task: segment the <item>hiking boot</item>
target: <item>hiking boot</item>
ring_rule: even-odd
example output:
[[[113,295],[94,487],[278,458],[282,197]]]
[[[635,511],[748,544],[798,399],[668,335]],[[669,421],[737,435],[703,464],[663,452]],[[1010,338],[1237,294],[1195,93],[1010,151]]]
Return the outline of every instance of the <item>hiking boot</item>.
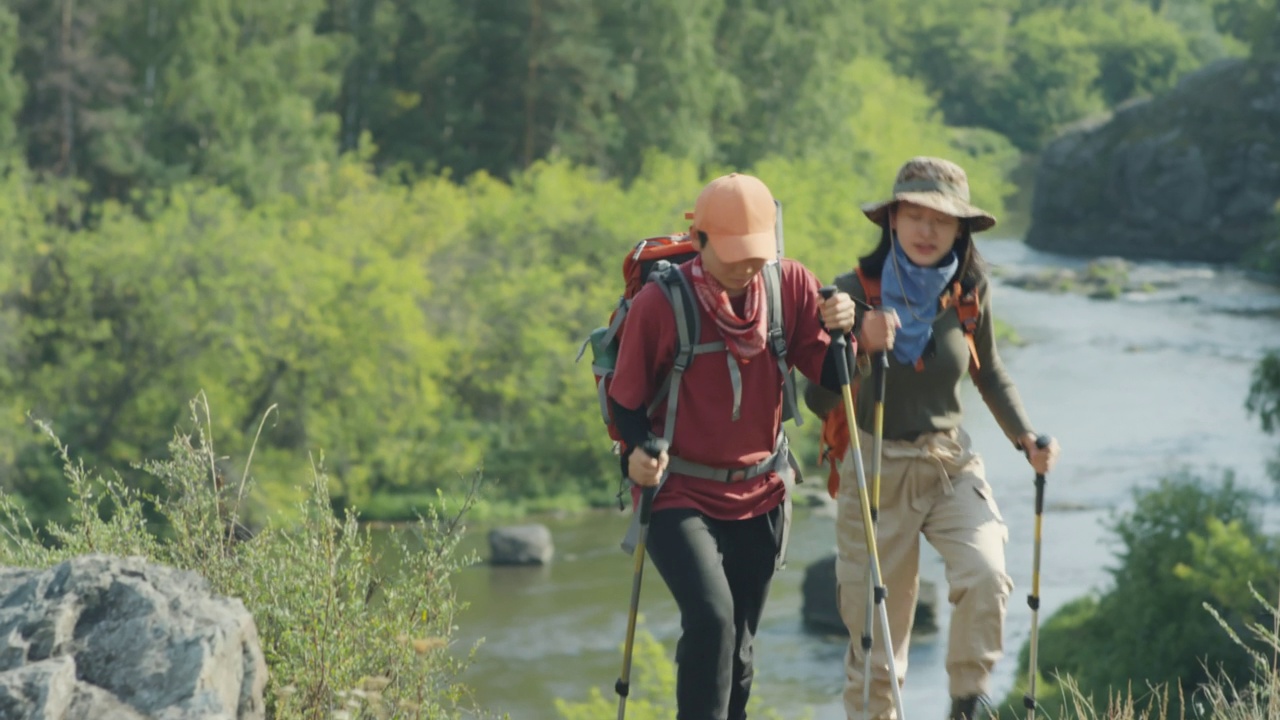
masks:
[[[949,720],[981,720],[990,716],[991,714],[984,699],[979,695],[952,697]]]

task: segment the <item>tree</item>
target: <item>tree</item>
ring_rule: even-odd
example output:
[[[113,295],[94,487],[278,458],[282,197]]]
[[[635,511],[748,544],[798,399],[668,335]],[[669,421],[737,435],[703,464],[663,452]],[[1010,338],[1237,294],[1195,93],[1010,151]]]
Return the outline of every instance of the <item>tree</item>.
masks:
[[[134,119],[121,109],[132,92],[130,63],[103,36],[100,30],[128,10],[123,4],[96,0],[15,0],[14,6],[21,30],[16,64],[30,93],[19,117],[27,143],[26,159],[34,170],[61,178],[83,178],[96,185],[110,184],[116,170],[109,157],[116,138],[135,127]]]
[[[1280,7],[1272,0],[1210,0],[1215,20],[1219,28],[1230,35],[1243,41],[1250,46],[1253,56],[1260,59],[1273,58],[1280,49]]]
[[[1099,66],[1097,85],[1104,101],[1110,107],[1138,96],[1156,94],[1170,89],[1180,76],[1194,67],[1195,62],[1186,36],[1179,28],[1144,5],[1123,3],[1111,9],[1089,12],[1080,18],[1080,25],[1094,40]]]
[[[1009,73],[998,84],[996,108],[1019,108],[1007,121],[995,126],[1025,151],[1038,147],[1063,125],[1101,110],[1103,106],[1095,85],[1100,72],[1098,58],[1092,51],[1090,38],[1071,23],[1069,18],[1062,10],[1050,9],[1035,12],[1019,19],[1013,27],[1011,33]]]
[[[1235,628],[1262,619],[1247,589],[1251,583],[1265,597],[1274,597],[1278,585],[1274,570],[1280,562],[1280,538],[1264,534],[1254,513],[1255,497],[1236,486],[1230,474],[1211,483],[1186,475],[1163,479],[1156,487],[1134,492],[1134,508],[1113,520],[1112,529],[1122,545],[1111,573],[1113,586],[1099,597],[1075,600],[1048,619],[1041,634],[1040,670],[1048,676],[1054,673],[1072,676],[1084,695],[1098,701],[1127,690],[1171,685],[1170,698],[1189,697],[1199,685],[1223,676],[1240,688],[1254,676],[1253,662],[1204,607],[1207,602]],[[1020,659],[1020,675],[1027,671],[1026,647]]]
[[[716,114],[734,91],[734,80],[718,60],[721,48],[716,26],[724,7],[724,0],[626,0],[615,3],[606,3],[601,24],[625,82],[612,100],[609,111],[619,125],[621,144],[608,169],[621,178],[633,178],[641,171],[647,153],[655,152],[703,165],[716,160]]]
[[[765,157],[784,152],[804,153],[829,141],[825,134],[796,132],[797,124],[830,128],[842,121],[831,103],[812,102],[814,92],[822,92],[822,75],[833,74],[867,49],[867,33],[860,23],[865,11],[856,4],[830,2],[826,0],[736,0],[725,2],[714,31],[717,61],[730,81],[713,114],[717,162],[732,168],[749,167]],[[825,115],[820,118],[800,118],[799,107]]]
[[[1005,0],[987,0],[971,7],[943,1],[924,4],[916,15],[916,22],[904,23],[900,37],[887,57],[901,73],[923,80],[937,96],[939,106],[950,124],[962,126],[981,126],[1004,130],[1006,112],[997,103],[998,86],[1013,74],[1010,65],[1010,28],[1016,4]]]
[[[17,17],[6,7],[0,7],[0,160],[11,154],[16,155],[18,136],[16,118],[21,107],[25,90],[25,84],[21,76],[13,73],[15,59],[19,45],[19,27]]]
[[[331,106],[337,86],[338,39],[317,36],[313,28],[324,5],[323,0],[147,0],[151,10],[121,30],[120,39],[136,39],[134,65],[139,69],[146,149],[174,177],[203,177],[228,186],[247,199],[263,199],[277,192],[298,190],[295,180],[309,164],[334,157],[337,117],[319,110]]]
[[[17,66],[30,91],[20,117],[31,167],[39,172],[86,181],[92,198],[128,199],[134,190],[163,187],[196,175],[231,186],[248,199],[291,188],[289,180],[308,164],[332,155],[336,121],[319,112],[337,85],[330,66],[336,56],[337,38],[318,38],[313,30],[323,0],[129,0],[120,3],[103,0],[14,0],[23,32]]]
[[[1256,414],[1264,431],[1270,433],[1280,432],[1280,351],[1274,351],[1267,354],[1259,363],[1254,370],[1250,387],[1246,402],[1246,409],[1252,414]],[[1269,473],[1280,490],[1280,450],[1277,456],[1269,465]]]

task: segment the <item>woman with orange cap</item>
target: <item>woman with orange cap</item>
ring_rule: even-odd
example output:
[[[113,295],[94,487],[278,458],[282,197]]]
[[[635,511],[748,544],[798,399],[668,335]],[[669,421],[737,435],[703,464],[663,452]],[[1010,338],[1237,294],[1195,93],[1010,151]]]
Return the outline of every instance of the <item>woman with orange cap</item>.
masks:
[[[649,282],[634,298],[626,319],[609,396],[613,417],[628,449],[622,466],[633,484],[633,503],[645,488],[658,487],[648,528],[648,553],[680,609],[682,632],[677,648],[677,720],[744,720],[754,674],[753,642],[776,567],[785,551],[787,491],[794,469],[782,429],[786,375],[792,367],[813,381],[840,388],[826,328],[845,333],[854,325],[855,307],[847,293],[821,299],[817,278],[797,261],[777,258],[775,201],[765,184],[755,177],[735,173],[718,178],[704,188],[695,206],[691,231],[700,254],[677,268],[700,317],[699,347],[718,349],[695,355],[682,374],[676,393],[678,412],[669,413],[663,382],[672,376],[677,347],[677,314],[656,282]],[[767,325],[770,305],[764,272],[776,278],[786,351],[784,361],[771,357]],[[670,448],[655,458],[639,450],[652,435],[669,440]]]

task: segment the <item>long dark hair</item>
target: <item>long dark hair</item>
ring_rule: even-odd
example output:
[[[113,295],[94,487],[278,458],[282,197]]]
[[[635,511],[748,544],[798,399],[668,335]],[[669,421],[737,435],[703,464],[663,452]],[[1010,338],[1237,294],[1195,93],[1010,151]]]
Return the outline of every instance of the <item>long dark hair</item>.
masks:
[[[973,239],[969,221],[961,218],[961,232],[954,245],[954,250],[960,259],[958,269],[950,282],[958,279],[964,291],[968,292],[980,287],[987,279],[987,264],[978,251]],[[880,278],[892,245],[891,234],[887,214],[882,229],[880,242],[871,252],[859,259],[859,265],[864,275],[874,278]]]

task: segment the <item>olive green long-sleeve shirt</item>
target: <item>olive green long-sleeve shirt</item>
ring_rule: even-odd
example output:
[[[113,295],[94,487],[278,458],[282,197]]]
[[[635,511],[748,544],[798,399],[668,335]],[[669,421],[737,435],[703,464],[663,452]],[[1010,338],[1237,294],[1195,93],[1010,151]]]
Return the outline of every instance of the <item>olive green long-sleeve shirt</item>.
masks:
[[[913,440],[922,433],[951,430],[962,425],[961,382],[969,370],[970,352],[955,308],[940,310],[933,324],[933,338],[924,354],[922,371],[911,364],[902,364],[890,351],[886,383],[884,415],[884,438],[892,440]],[[999,356],[995,341],[989,284],[984,282],[979,291],[980,313],[974,335],[980,369],[973,378],[981,396],[1005,434],[1012,442],[1032,429],[1016,389]],[[862,388],[855,401],[858,424],[865,432],[873,431],[874,395],[869,374],[861,378]],[[840,395],[810,383],[805,392],[806,405],[821,417],[841,402]],[[835,283],[838,289],[858,299],[867,299],[854,271],[837,277]]]

